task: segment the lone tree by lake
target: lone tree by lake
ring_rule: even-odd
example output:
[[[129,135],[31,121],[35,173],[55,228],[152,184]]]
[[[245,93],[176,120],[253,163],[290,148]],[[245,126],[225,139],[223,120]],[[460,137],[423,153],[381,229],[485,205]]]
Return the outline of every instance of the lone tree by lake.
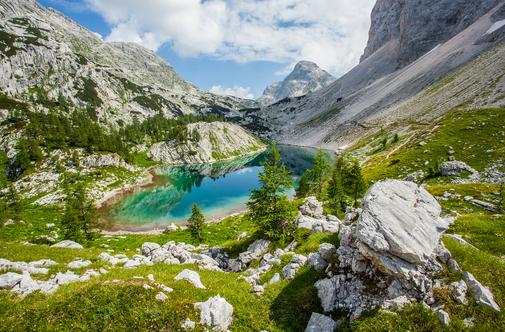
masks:
[[[260,228],[268,237],[275,239],[284,239],[292,235],[295,228],[294,223],[297,211],[295,206],[288,199],[286,192],[293,184],[293,179],[289,176],[290,174],[281,160],[279,152],[275,144],[270,150],[270,157],[264,163],[264,171],[258,175],[262,187],[252,191],[248,204],[249,211],[249,216]]]
[[[202,242],[204,239],[203,233],[203,229],[205,224],[205,219],[200,209],[197,205],[198,204],[194,204],[192,208],[192,213],[190,217],[187,222],[188,224],[188,228],[190,232],[192,237],[195,241]]]

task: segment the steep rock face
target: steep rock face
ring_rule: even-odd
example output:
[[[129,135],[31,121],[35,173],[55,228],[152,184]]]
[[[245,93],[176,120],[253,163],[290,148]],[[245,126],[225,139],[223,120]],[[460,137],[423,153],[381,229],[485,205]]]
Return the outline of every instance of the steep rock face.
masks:
[[[193,164],[213,162],[232,158],[261,151],[265,147],[262,143],[248,133],[238,125],[221,122],[216,122],[208,123],[200,122],[187,125],[188,131],[194,138],[183,144],[173,141],[156,143],[152,145],[148,153],[150,157],[165,164],[175,164],[186,163]]]
[[[271,128],[269,138],[286,143],[333,148],[344,148],[355,141],[366,132],[395,121],[418,120],[420,116],[428,116],[428,109],[434,110],[430,115],[438,116],[458,105],[469,103],[476,107],[503,107],[503,99],[499,98],[505,85],[503,73],[505,27],[501,22],[503,18],[503,4],[498,4],[458,34],[458,30],[466,25],[460,25],[458,29],[451,28],[455,35],[447,40],[438,40],[428,51],[407,65],[400,63],[422,49],[414,45],[412,54],[401,58],[404,46],[401,38],[388,38],[395,35],[396,24],[390,24],[395,19],[384,14],[382,18],[385,23],[376,29],[384,31],[385,38],[376,40],[371,36],[370,51],[378,47],[376,51],[364,58],[361,63],[329,86],[306,96],[287,100],[264,107],[259,114]],[[424,0],[408,4],[413,6],[408,20],[400,20],[400,29],[405,32],[415,28],[410,25],[420,28],[427,5]],[[472,66],[465,71],[457,71],[458,87],[455,82],[451,93],[444,93],[446,89],[434,89],[428,88],[451,72],[466,65]],[[482,13],[487,7],[480,3],[493,4],[487,1],[467,2],[462,8],[471,13],[473,7],[476,13]],[[456,22],[468,22],[467,13],[451,5],[443,9],[454,13]],[[432,41],[431,32],[419,32],[419,39],[410,42],[428,46]],[[497,88],[483,98],[482,90],[487,90],[491,85]],[[422,27],[427,31],[432,31],[430,27]],[[479,17],[473,12],[470,18]],[[449,81],[441,85],[453,85]],[[389,2],[383,4],[387,10]],[[425,24],[429,25],[430,21],[426,20]],[[376,9],[375,15],[381,12]],[[457,93],[464,90],[465,94]]]
[[[391,40],[397,39],[400,46],[397,54],[399,65],[403,66],[413,61],[437,45],[448,40],[469,26],[479,18],[501,2],[500,0],[481,0],[477,1],[457,0],[423,0],[417,1],[395,0],[378,0],[372,12],[372,20],[369,40],[361,60],[363,61]]]
[[[45,9],[32,0],[0,0],[0,90],[9,96],[28,102],[31,108],[38,110],[65,106],[70,109],[91,107],[102,122],[113,123],[131,122],[134,117],[141,119],[160,113],[168,117],[197,112],[233,112],[242,107],[242,101],[238,98],[217,96],[200,90],[196,87],[180,78],[173,69],[153,52],[133,43],[106,43],[90,31],[83,28],[54,10]]]
[[[266,88],[262,96],[257,100],[262,104],[267,105],[288,97],[295,97],[304,95],[308,93],[316,91],[329,85],[336,79],[327,72],[319,67],[315,63],[307,61],[299,61],[296,65],[292,72],[281,82],[274,83]]]

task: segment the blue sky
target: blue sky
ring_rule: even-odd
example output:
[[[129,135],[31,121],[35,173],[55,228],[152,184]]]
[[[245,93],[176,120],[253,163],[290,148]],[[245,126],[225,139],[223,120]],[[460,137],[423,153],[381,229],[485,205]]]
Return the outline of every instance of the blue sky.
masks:
[[[356,65],[366,43],[370,13],[374,0],[37,0],[44,6],[54,8],[90,30],[98,33],[107,41],[133,41],[153,50],[173,66],[179,75],[203,89],[223,94],[231,94],[243,97],[259,97],[267,85],[284,78],[298,60],[311,60],[337,77]]]

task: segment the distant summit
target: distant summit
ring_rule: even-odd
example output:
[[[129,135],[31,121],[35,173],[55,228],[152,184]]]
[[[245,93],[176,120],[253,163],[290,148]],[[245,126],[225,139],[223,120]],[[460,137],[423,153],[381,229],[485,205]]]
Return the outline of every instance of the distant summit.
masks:
[[[258,100],[261,104],[266,105],[270,104],[287,97],[291,97],[300,96],[318,90],[331,84],[335,79],[334,77],[314,63],[309,61],[299,61],[296,65],[293,71],[281,82],[277,82],[272,84],[266,88],[262,96]]]

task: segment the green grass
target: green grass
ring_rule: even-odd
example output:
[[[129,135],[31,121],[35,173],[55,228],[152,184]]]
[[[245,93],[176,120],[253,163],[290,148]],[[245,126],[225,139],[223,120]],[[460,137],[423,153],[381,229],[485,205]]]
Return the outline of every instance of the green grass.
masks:
[[[427,172],[429,167],[434,165],[438,161],[447,160],[450,146],[455,151],[454,158],[465,162],[479,171],[481,171],[492,162],[504,158],[505,154],[505,146],[502,142],[505,136],[505,109],[480,109],[478,110],[454,110],[448,113],[436,123],[418,130],[417,137],[396,151],[392,153],[393,146],[372,156],[366,163],[364,167],[364,173],[368,180],[373,181],[386,178],[400,178],[414,171],[423,170]],[[430,132],[435,125],[436,129],[432,133]],[[358,142],[362,147],[364,142]],[[392,154],[387,158],[388,153]],[[421,142],[426,143],[421,146]],[[428,165],[423,164],[428,161]]]

